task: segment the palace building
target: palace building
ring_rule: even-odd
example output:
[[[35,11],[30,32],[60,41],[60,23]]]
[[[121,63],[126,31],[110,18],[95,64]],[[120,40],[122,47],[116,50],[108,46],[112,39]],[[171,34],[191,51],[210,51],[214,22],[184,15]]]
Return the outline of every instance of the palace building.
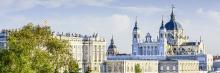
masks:
[[[90,67],[94,73],[102,73],[104,70],[103,63],[106,59],[106,43],[105,39],[101,37],[97,34],[94,34],[90,36],[88,35],[84,35],[73,33],[58,33],[54,36],[60,39],[63,39],[69,41],[71,48],[71,52],[73,56],[73,57],[78,63],[80,71],[78,72],[82,73],[86,73],[84,72],[87,71],[88,67]]]

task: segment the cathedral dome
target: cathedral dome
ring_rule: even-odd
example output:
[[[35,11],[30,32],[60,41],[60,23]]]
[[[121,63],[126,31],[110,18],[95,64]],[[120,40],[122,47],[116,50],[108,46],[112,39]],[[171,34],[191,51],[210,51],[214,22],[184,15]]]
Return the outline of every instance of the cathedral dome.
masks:
[[[175,16],[173,10],[174,7],[172,7],[171,18],[169,22],[165,24],[166,31],[167,30],[179,30],[183,29],[180,23],[176,22],[175,20]]]
[[[178,30],[183,29],[180,23],[179,23],[174,20],[170,20],[169,22],[165,24],[166,31],[167,30]]]

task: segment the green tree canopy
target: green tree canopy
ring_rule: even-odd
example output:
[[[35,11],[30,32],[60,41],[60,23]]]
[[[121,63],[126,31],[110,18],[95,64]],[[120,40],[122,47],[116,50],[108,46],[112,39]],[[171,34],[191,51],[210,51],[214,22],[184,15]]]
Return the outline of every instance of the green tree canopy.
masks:
[[[50,27],[46,26],[35,26],[31,23],[30,23],[18,30],[10,30],[9,32],[9,36],[7,39],[7,44],[8,48],[6,49],[2,49],[0,53],[0,73],[52,73],[57,72],[60,68],[64,67],[65,68],[70,72],[74,72],[74,73],[78,71],[78,66],[77,64],[72,57],[70,51],[70,49],[68,41],[56,38],[52,33]]]
[[[91,73],[92,71],[90,65],[89,67],[88,65],[87,70],[85,73]]]
[[[140,67],[140,64],[136,64],[135,67],[135,73],[141,73],[142,71]]]

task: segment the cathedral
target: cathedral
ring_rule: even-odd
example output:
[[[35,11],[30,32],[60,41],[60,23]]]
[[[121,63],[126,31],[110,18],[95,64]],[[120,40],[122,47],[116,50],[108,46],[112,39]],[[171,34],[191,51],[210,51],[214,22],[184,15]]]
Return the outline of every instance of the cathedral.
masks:
[[[135,25],[133,29],[132,36],[132,55],[137,55],[152,56],[157,55],[162,56],[179,55],[195,55],[205,53],[205,48],[200,38],[200,41],[192,42],[188,40],[189,38],[188,36],[184,34],[184,30],[181,24],[177,22],[176,18],[175,17],[174,11],[174,7],[172,7],[172,11],[170,16],[170,20],[166,23],[165,24],[163,18],[161,24],[161,25],[159,29],[159,34],[158,32],[159,38],[158,36],[156,41],[154,41],[153,42],[152,37],[150,33],[147,33],[143,42],[141,40],[144,39],[139,37],[143,36],[139,33],[141,32],[139,26],[138,28],[138,23],[136,19],[135,24]]]
[[[206,48],[205,48],[202,40],[196,41],[191,41],[189,40],[189,36],[185,35],[184,29],[180,23],[178,23],[175,17],[174,11],[174,7],[172,5],[172,10],[170,16],[170,20],[166,22],[162,19],[160,26],[158,32],[159,30],[158,36],[156,40],[153,40],[151,34],[147,33],[144,38],[140,38],[142,37],[140,27],[139,29],[138,24],[137,17],[133,27],[132,36],[132,53],[130,54],[122,54],[118,53],[117,48],[112,37],[111,42],[107,50],[107,59],[105,62],[105,72],[110,73],[114,73],[118,72],[123,73],[133,73],[135,64],[140,64],[145,73],[192,73],[207,72],[212,70],[213,64],[213,56],[209,54],[206,53]]]

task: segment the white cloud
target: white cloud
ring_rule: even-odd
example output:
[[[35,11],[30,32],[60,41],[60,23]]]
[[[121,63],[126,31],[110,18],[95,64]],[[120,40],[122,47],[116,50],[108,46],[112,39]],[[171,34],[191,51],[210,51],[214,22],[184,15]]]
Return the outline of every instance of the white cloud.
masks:
[[[10,28],[8,29],[18,28],[23,26],[28,23],[34,21],[22,15],[14,15],[12,16],[3,16],[1,19],[0,17],[1,23],[0,27],[1,25],[0,29],[1,29]]]
[[[129,52],[130,50],[131,49],[127,47],[130,47],[130,36],[128,35],[131,35],[131,20],[129,16],[124,14],[111,14],[113,15],[105,16],[71,16],[63,18],[64,17],[54,17],[48,18],[49,25],[53,27],[51,28],[57,31],[65,32],[69,32],[85,34],[100,33],[101,35],[101,36],[105,37],[107,41],[109,41],[111,36],[114,35],[115,41],[118,46],[119,50],[123,52]]]
[[[164,11],[164,9],[156,7],[151,6],[139,7],[133,6],[129,6],[127,7],[116,7],[119,9],[126,11],[137,13],[151,15],[152,14],[156,14],[156,13]]]
[[[130,19],[127,15],[123,15],[115,14],[113,16],[112,14],[110,21],[111,19],[113,26],[114,24],[114,28],[116,32],[124,31],[128,29],[129,29],[130,25]]]
[[[109,41],[112,34],[113,36],[114,34],[115,41],[117,44],[120,51],[125,52],[129,52],[130,50],[130,48],[128,48],[130,43],[130,37],[132,37],[127,35],[131,35],[131,19],[128,15],[122,14],[111,14],[113,15],[103,16],[70,16],[66,17],[60,16],[52,16],[47,18],[48,20],[49,26],[51,26],[54,31],[65,32],[69,32],[85,34],[99,33],[103,37],[105,37],[107,41]],[[36,19],[31,17],[27,17],[22,15],[17,15],[15,16],[5,16],[5,18],[0,18],[0,20],[2,20],[1,24],[2,24],[0,28],[4,29],[5,28],[18,28],[23,26],[29,22],[33,22],[35,24],[41,24],[43,23],[43,19]]]
[[[205,17],[211,21],[215,23],[220,24],[220,20],[219,22],[220,16],[220,11],[210,10],[205,10],[201,8],[197,10],[197,13]]]
[[[114,0],[37,0],[36,3],[43,6],[51,8],[52,7],[53,9],[53,7],[68,6],[76,6],[81,5],[96,6],[105,6],[112,2]]]
[[[108,4],[112,2],[114,0],[76,0],[73,2],[75,2],[79,4],[91,5],[98,6],[103,6]]]
[[[130,24],[131,20],[129,16],[128,15],[118,14],[113,14],[109,16],[100,17],[102,16],[71,16],[63,18],[64,17],[54,17],[48,18],[52,25],[52,26],[59,28],[57,27],[61,28],[58,26],[64,26],[62,27],[70,28],[70,29],[75,26],[80,27],[78,28],[83,28],[84,31],[91,32],[98,32],[102,31],[105,32],[103,31],[112,32],[110,33],[115,32],[122,32],[126,31],[130,28]]]
[[[0,11],[1,14],[4,13],[16,11],[19,11],[34,8],[32,7],[42,6],[48,8],[54,8],[64,6],[76,6],[81,5],[96,6],[106,6],[110,4],[110,3],[114,1],[115,0],[0,0],[0,9],[1,13]]]
[[[220,46],[219,45],[215,43],[219,43],[217,42],[220,41],[220,39],[215,39],[218,38],[219,38],[219,34],[220,30],[219,31],[220,24],[220,20],[219,22],[220,16],[220,11],[208,9],[207,10],[205,9],[200,8],[198,9],[197,10],[197,14],[201,17],[202,17],[203,20],[201,21],[201,20],[200,18],[198,22],[201,22],[201,24],[203,24],[203,25],[199,27],[203,27],[203,28],[199,30],[203,32],[200,32],[204,34],[203,35],[202,37],[206,38],[203,40],[205,40],[205,44],[207,44],[208,50],[206,50],[210,53],[214,54],[218,54],[218,52],[215,52],[212,50],[216,50],[218,51],[218,48],[216,48]]]

